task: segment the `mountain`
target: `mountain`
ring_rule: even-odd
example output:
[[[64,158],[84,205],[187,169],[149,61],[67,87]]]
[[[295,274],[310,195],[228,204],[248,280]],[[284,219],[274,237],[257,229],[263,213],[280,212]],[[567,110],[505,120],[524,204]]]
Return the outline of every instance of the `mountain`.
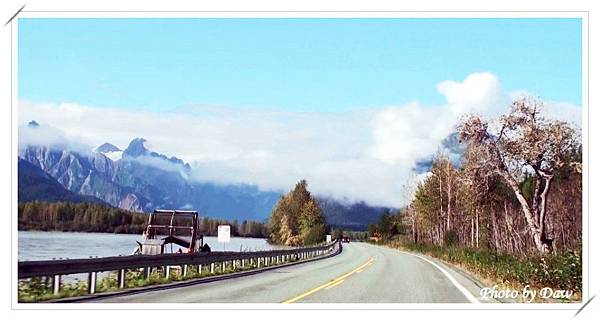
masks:
[[[38,167],[20,158],[18,160],[18,202],[26,202],[36,200],[53,202],[64,201],[68,202],[81,203],[85,202],[107,204],[96,197],[80,195],[66,189],[57,181]]]
[[[134,211],[142,211],[149,201],[140,195],[136,195],[133,189],[119,185],[113,181],[115,170],[115,164],[111,159],[100,153],[84,153],[66,150],[61,150],[43,146],[29,146],[19,151],[19,157],[39,168],[59,182],[65,188],[74,193],[96,197],[111,205]]]
[[[133,211],[150,212],[157,208],[194,209],[207,216],[232,220],[248,220],[263,221],[267,220],[274,206],[281,196],[281,192],[262,191],[256,186],[247,184],[223,185],[191,179],[192,170],[189,164],[176,157],[171,157],[149,150],[145,138],[134,138],[124,151],[109,143],[102,144],[93,151],[85,152],[45,146],[22,146],[19,150],[19,157],[62,186],[53,185],[57,190],[64,189],[78,195],[95,197],[113,206]],[[345,205],[333,200],[321,199],[321,204],[328,222],[335,226],[356,229],[364,228],[368,223],[377,221],[383,208],[371,207],[363,203]],[[37,183],[25,180],[18,190],[24,192]],[[40,194],[32,194],[27,200],[34,198]],[[43,192],[38,199],[43,200]]]
[[[117,152],[123,151],[116,146],[110,143],[106,142],[95,149],[96,152],[104,154],[106,153]]]
[[[466,144],[460,141],[459,136],[457,132],[454,132],[449,135],[441,142],[440,147],[441,151],[450,157],[450,160],[456,168],[460,167],[461,158],[464,153],[466,149]],[[422,159],[416,161],[412,169],[415,173],[425,173],[430,171],[432,166],[435,155],[430,156],[430,157]]]
[[[368,223],[377,223],[383,212],[387,210],[392,211],[392,208],[371,206],[363,202],[358,202],[345,204],[339,201],[327,198],[318,198],[318,203],[324,213],[326,220],[332,227],[347,230],[366,230]]]
[[[116,161],[122,158],[123,151],[116,146],[112,144],[108,143],[104,143],[95,149],[95,152],[103,154],[105,156],[113,161]]]
[[[129,145],[119,160],[112,160],[103,153],[99,152],[86,153],[67,150],[59,150],[44,146],[27,146],[19,151],[19,156],[45,172],[55,179],[65,188],[77,194],[94,196],[111,205],[133,211],[149,212],[157,208],[187,208],[194,209],[205,215],[227,219],[263,220],[267,218],[281,193],[260,191],[256,186],[246,185],[221,185],[205,182],[199,182],[188,179],[190,166],[179,158],[166,156],[149,150],[144,145],[146,139],[136,137]],[[109,153],[116,149],[104,144],[95,150]]]
[[[132,158],[147,157],[164,160],[176,165],[182,165],[185,170],[191,170],[191,166],[183,161],[183,160],[176,157],[168,157],[162,154],[157,153],[149,150],[145,147],[146,139],[142,138],[136,138],[131,141],[129,145],[123,153],[123,157]]]
[[[124,154],[124,156],[129,157],[135,158],[141,156],[148,155],[151,151],[147,150],[144,144],[147,141],[143,138],[135,138],[130,142],[129,146],[125,149]]]

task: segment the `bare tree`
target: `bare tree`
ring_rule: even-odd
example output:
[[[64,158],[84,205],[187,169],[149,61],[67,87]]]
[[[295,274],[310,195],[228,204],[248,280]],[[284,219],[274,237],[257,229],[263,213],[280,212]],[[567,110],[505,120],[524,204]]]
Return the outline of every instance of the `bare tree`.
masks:
[[[479,161],[485,163],[490,170],[503,178],[513,191],[522,208],[528,227],[538,251],[542,253],[548,253],[552,251],[552,239],[548,237],[546,229],[547,200],[550,187],[556,171],[568,163],[569,157],[579,146],[579,137],[577,131],[565,122],[545,119],[540,113],[543,104],[538,100],[526,98],[512,102],[511,110],[508,115],[500,117],[496,131],[490,129],[489,123],[478,116],[470,116],[463,121],[459,128],[460,138],[478,146],[481,151]],[[531,173],[535,175],[535,186],[532,197],[529,201],[522,192],[519,182],[525,173]],[[568,165],[580,166],[576,162]]]
[[[419,184],[418,178],[415,174],[411,172],[408,177],[405,184],[402,185],[401,194],[402,202],[406,204],[406,216],[410,221],[412,237],[413,242],[416,243],[418,242],[417,216],[413,206],[412,201],[414,198],[415,192]]]

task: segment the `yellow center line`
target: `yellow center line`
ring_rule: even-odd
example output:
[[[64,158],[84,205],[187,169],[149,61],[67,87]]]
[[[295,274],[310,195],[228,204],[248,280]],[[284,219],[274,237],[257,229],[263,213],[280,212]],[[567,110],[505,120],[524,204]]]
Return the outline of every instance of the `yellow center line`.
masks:
[[[315,288],[295,297],[290,299],[281,303],[293,303],[324,288],[332,287],[340,283],[346,278],[357,272],[373,262],[373,258],[370,258],[369,260],[360,266],[349,272],[330,281],[322,285]]]
[[[331,286],[326,287],[326,289],[330,289],[344,282],[344,279],[338,281],[337,282],[330,285]]]

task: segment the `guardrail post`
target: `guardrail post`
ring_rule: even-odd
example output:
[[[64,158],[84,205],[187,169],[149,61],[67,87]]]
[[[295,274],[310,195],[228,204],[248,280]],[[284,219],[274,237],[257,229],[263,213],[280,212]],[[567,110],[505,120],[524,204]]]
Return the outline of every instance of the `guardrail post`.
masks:
[[[126,272],[125,269],[122,269],[118,271],[118,280],[119,288],[121,288],[121,289],[125,287]]]
[[[246,259],[241,259],[241,262],[240,262],[242,270],[245,266],[245,262],[244,264],[245,260]]]
[[[224,260],[221,265],[221,272],[224,273],[225,273],[226,263]]]
[[[164,273],[165,278],[169,279],[170,277],[170,266],[168,265],[164,267]]]
[[[201,276],[202,274],[202,264],[199,264],[198,267],[198,275]]]
[[[212,274],[214,274],[215,270],[215,268],[214,263],[211,263],[210,272]]]
[[[146,279],[149,279],[152,273],[152,267],[148,267],[144,269],[144,271]]]
[[[186,263],[184,266],[183,264],[182,270],[182,274],[184,277],[187,276],[188,269],[188,265]]]
[[[236,259],[232,260],[232,268],[234,272],[236,268],[236,260],[234,260]]]
[[[61,276],[59,275],[54,275],[53,278],[53,283],[52,281],[53,289],[53,294],[58,295],[60,291],[61,283]]]
[[[97,272],[89,272],[88,275],[88,293],[90,294],[94,294],[96,291],[96,280],[97,280],[96,276]]]

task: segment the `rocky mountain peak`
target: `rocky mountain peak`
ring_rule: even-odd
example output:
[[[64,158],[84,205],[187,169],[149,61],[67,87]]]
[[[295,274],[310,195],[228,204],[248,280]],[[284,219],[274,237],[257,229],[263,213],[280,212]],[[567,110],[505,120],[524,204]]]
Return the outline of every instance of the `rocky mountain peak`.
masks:
[[[142,138],[134,138],[130,143],[123,153],[123,156],[135,157],[139,157],[140,156],[145,155],[149,152],[144,145],[146,141],[146,139]]]
[[[107,142],[97,147],[95,151],[101,153],[107,153],[123,151],[121,149],[114,145],[110,143]]]
[[[38,124],[35,120],[31,120],[27,125],[28,127],[35,128],[40,126],[39,123]]]

